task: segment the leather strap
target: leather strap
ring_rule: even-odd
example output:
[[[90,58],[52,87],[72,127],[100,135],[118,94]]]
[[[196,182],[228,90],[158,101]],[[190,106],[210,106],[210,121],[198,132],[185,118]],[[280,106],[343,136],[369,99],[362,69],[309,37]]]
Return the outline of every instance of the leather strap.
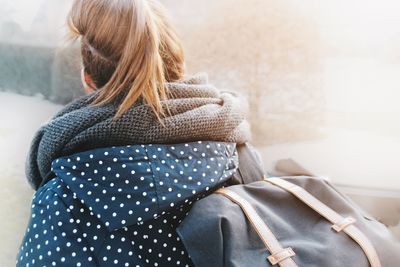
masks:
[[[282,179],[278,178],[269,178],[263,180],[268,182],[285,190],[291,193],[311,208],[329,221],[333,224],[332,228],[338,232],[342,231],[349,235],[353,240],[357,242],[362,249],[366,255],[370,263],[371,267],[382,267],[377,253],[374,247],[368,238],[354,225],[355,221],[353,218],[344,218],[339,214],[333,210],[317,199],[301,187]]]
[[[297,264],[291,259],[295,254],[292,248],[283,248],[278,241],[275,236],[269,228],[264,222],[250,203],[236,193],[229,189],[225,188],[222,188],[216,191],[216,193],[223,195],[229,199],[233,202],[240,206],[247,218],[251,223],[253,227],[268,250],[271,255],[267,258],[273,266],[277,264],[281,267],[297,267]]]

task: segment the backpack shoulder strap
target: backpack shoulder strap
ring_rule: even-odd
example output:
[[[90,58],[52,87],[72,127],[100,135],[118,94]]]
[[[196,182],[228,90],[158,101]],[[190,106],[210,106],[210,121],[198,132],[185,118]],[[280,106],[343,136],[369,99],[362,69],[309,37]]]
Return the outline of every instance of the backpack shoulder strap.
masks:
[[[233,184],[245,184],[253,182],[262,180],[262,179],[265,174],[262,159],[257,150],[248,142],[236,145],[236,149],[238,154],[239,164],[238,171],[233,178]]]

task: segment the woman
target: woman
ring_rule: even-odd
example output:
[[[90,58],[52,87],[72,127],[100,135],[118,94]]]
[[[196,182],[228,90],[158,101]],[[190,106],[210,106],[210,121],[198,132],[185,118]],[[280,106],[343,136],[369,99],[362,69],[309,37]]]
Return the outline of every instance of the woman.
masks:
[[[71,103],[40,129],[33,140],[26,166],[26,172],[30,183],[36,191],[32,201],[31,217],[17,257],[17,266],[192,266],[190,258],[175,230],[194,202],[235,179],[238,166],[237,145],[244,144],[250,139],[249,125],[245,119],[243,102],[237,95],[227,91],[222,93],[208,83],[205,76],[184,79],[184,59],[181,43],[160,4],[153,0],[75,0],[68,18],[69,26],[75,37],[80,37],[83,64],[82,75],[83,84],[89,94]]]

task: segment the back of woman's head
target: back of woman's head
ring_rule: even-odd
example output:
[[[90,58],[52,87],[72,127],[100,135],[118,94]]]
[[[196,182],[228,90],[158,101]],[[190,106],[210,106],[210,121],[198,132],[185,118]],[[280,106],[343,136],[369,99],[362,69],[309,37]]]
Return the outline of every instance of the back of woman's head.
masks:
[[[167,98],[165,83],[180,80],[184,74],[184,58],[181,43],[162,6],[155,0],[75,0],[69,15],[69,28],[75,37],[81,37],[81,49],[83,64],[86,74],[91,76],[96,87],[101,89],[93,104],[99,105],[111,102],[118,96],[124,93],[125,97],[121,103],[115,117],[118,117],[128,110],[140,97],[152,108],[158,118],[165,114],[160,101]]]

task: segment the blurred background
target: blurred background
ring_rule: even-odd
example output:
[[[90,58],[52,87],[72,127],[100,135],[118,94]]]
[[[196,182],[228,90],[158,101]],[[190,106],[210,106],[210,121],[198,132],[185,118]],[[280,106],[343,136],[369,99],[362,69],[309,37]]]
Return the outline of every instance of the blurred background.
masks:
[[[248,98],[251,109],[248,115],[253,131],[253,143],[261,153],[267,170],[274,176],[288,172],[279,168],[279,162],[290,159],[312,173],[329,179],[378,219],[390,227],[400,237],[400,162],[398,154],[400,141],[400,2],[393,0],[217,0],[184,0],[161,0],[168,8],[184,42],[186,52],[188,73],[208,72],[210,82],[222,89],[238,91]],[[31,138],[37,128],[65,104],[83,94],[80,79],[79,44],[71,44],[65,40],[65,17],[71,4],[71,0],[0,0],[0,177],[1,237],[0,246],[2,266],[13,266],[16,252],[28,221],[31,197],[34,193],[25,180],[24,163]]]

